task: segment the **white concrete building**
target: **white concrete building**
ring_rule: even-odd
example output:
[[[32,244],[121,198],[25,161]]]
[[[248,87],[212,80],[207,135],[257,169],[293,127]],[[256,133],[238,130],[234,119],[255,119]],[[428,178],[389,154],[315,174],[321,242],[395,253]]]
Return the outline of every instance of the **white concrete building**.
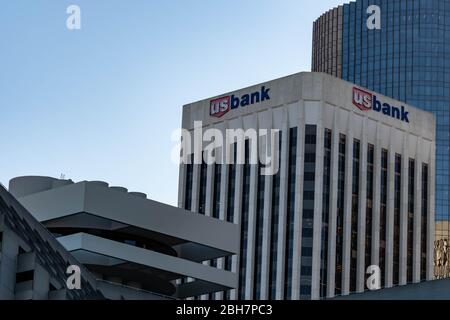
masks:
[[[435,119],[432,114],[372,92],[356,87],[352,84],[321,73],[300,73],[184,106],[182,127],[193,132],[195,121],[202,121],[203,130],[215,128],[223,132],[227,129],[280,129],[280,170],[275,176],[261,176],[258,164],[236,165],[228,162],[214,165],[184,164],[180,166],[179,207],[239,224],[241,231],[240,254],[235,257],[208,262],[239,273],[239,289],[215,295],[215,299],[318,299],[366,291],[366,268],[371,265],[380,266],[382,287],[390,287],[433,279],[435,155]],[[225,144],[227,152],[233,155],[237,149],[245,154],[248,161],[251,142],[250,138],[243,144]],[[262,147],[264,139],[259,139],[258,147]]]
[[[9,185],[10,192],[45,228],[53,234],[66,250],[92,273],[98,288],[105,298],[114,300],[129,299],[133,300],[182,299],[201,294],[205,294],[237,288],[237,274],[225,270],[203,265],[202,261],[235,255],[239,249],[239,231],[236,225],[202,216],[193,217],[187,211],[148,199],[144,193],[130,192],[124,187],[110,187],[108,183],[97,181],[90,182],[86,181],[75,183],[70,180],[62,180],[49,177],[26,176],[12,179]],[[188,277],[190,281],[179,281]]]
[[[69,253],[16,199],[0,184],[0,300],[101,300],[105,298],[99,285],[94,276]],[[74,273],[67,273],[69,266],[79,266],[80,284],[79,290],[68,286],[68,277]]]

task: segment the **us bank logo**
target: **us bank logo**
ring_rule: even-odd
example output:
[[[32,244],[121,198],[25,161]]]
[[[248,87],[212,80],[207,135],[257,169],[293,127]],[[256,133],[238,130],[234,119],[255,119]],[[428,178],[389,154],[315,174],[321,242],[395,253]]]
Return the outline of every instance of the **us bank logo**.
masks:
[[[266,101],[271,99],[269,93],[271,88],[267,88],[263,85],[260,90],[249,94],[245,94],[239,97],[234,95],[225,96],[220,98],[215,99],[210,101],[210,116],[220,118],[222,117],[230,111],[237,108],[249,106],[258,103]]]
[[[393,106],[385,102],[379,100],[376,95],[364,90],[360,89],[356,87],[353,87],[352,97],[352,101],[353,105],[363,111],[368,111],[372,110],[407,123],[410,123],[409,118],[409,113],[404,106],[399,107]]]

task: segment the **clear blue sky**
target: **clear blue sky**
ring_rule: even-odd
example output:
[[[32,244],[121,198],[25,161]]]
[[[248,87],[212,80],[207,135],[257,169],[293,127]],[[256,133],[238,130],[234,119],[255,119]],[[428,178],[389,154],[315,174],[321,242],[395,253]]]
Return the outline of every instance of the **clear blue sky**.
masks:
[[[338,0],[56,0],[0,0],[0,182],[6,185],[12,177],[24,175],[47,175],[57,177],[62,173],[75,181],[86,180],[102,180],[137,191],[145,192],[154,200],[173,204],[177,203],[178,169],[170,160],[172,147],[171,132],[181,126],[181,105],[250,85],[301,71],[310,71],[312,23],[323,12],[343,2]],[[79,32],[66,30],[66,8],[71,4],[80,5],[82,12],[82,28]]]

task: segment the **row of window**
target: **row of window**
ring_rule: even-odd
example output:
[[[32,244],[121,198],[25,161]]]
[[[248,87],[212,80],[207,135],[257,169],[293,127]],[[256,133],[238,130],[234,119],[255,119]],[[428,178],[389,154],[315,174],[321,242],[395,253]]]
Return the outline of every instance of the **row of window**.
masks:
[[[372,246],[374,218],[374,189],[378,182],[380,186],[380,226],[379,265],[381,269],[382,284],[385,283],[387,230],[388,220],[387,208],[388,204],[389,153],[386,149],[381,150],[381,169],[380,180],[376,181],[374,172],[375,156],[375,146],[370,144],[364,146],[356,139],[348,146],[347,135],[339,134],[338,143],[336,223],[335,282],[335,295],[341,295],[343,288],[344,228],[347,149],[352,148],[352,182],[350,234],[350,292],[358,291],[357,284],[359,217],[359,211],[362,206],[366,207],[364,249],[365,267],[373,263]],[[304,163],[302,177],[303,189],[301,246],[300,255],[300,297],[308,300],[311,296],[314,223],[317,147],[317,128],[314,124],[305,126]],[[283,255],[284,280],[283,285],[284,299],[292,299],[292,294],[294,257],[295,215],[298,144],[298,128],[290,128],[288,136],[287,186],[286,208],[285,243]],[[320,258],[320,296],[324,298],[327,294],[329,257],[328,246],[330,230],[332,144],[333,132],[327,128],[324,132],[323,144],[324,148],[323,161],[322,219]],[[243,183],[241,209],[241,241],[239,265],[239,281],[238,298],[245,299],[246,295],[247,258],[249,231],[250,180],[252,167],[249,163],[249,141],[245,141],[245,163],[242,167]],[[268,287],[269,299],[276,299],[277,270],[280,214],[280,197],[281,169],[272,179],[271,188],[272,197],[271,205],[268,278]],[[254,285],[250,289],[255,299],[261,298],[263,233],[265,221],[264,216],[266,177],[261,174],[258,166],[255,230],[255,252],[250,255],[254,261],[253,270]],[[393,274],[393,285],[399,284],[400,267],[400,228],[402,205],[402,155],[396,154],[394,158],[394,178]],[[417,163],[414,159],[409,159],[408,165],[407,234],[407,282],[413,282],[413,232],[415,221],[415,192]],[[426,279],[428,208],[428,164],[422,164],[421,258],[421,279]],[[235,222],[234,211],[237,165],[229,165],[226,220]],[[217,218],[220,207],[220,192],[222,177],[222,165],[215,165],[212,215]],[[366,165],[366,199],[361,198],[360,174],[362,165]],[[192,193],[192,176],[193,166],[187,164],[186,181],[186,193]],[[206,165],[200,165],[200,190],[206,189],[206,180],[202,173],[207,171]],[[225,261],[225,268],[231,271],[232,258],[228,257]],[[203,191],[200,191],[198,200],[200,209],[204,202]],[[191,195],[185,198],[186,208],[192,204]],[[281,154],[283,136],[279,134],[279,150]],[[361,163],[362,153],[366,153],[366,163]],[[229,292],[225,292],[225,298],[229,298]],[[216,261],[212,261],[211,265],[216,265]],[[238,149],[235,143],[234,150]]]
[[[449,133],[450,114],[438,114],[439,110],[448,110],[450,103],[449,87],[448,83],[450,67],[447,61],[450,50],[449,42],[445,39],[450,37],[450,31],[448,23],[450,9],[448,1],[417,0],[383,1],[373,1],[369,4],[376,4],[381,6],[382,19],[384,27],[379,31],[369,31],[365,26],[364,19],[367,0],[359,0],[354,3],[343,6],[342,52],[342,78],[380,93],[416,106],[434,113],[438,119],[437,130]],[[436,216],[449,219],[448,204],[443,203],[449,198],[447,187],[450,175],[447,169],[436,182]],[[437,162],[445,165],[449,163],[448,138],[444,136],[436,142],[437,152]],[[333,59],[329,56],[324,59]]]

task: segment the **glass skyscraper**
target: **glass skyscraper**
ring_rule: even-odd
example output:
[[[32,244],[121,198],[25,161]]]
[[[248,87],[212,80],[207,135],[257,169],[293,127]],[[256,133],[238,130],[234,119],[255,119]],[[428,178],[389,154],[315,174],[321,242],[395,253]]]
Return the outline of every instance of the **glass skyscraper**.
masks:
[[[449,208],[449,191],[450,175],[449,170],[450,68],[450,0],[359,0],[338,7],[327,12],[314,22],[312,71],[324,72],[431,112],[435,114],[437,119],[436,182],[436,221],[450,221]],[[381,30],[369,30],[366,23],[370,15],[367,11],[370,5],[378,5],[381,10]],[[441,236],[449,239],[448,228]]]

